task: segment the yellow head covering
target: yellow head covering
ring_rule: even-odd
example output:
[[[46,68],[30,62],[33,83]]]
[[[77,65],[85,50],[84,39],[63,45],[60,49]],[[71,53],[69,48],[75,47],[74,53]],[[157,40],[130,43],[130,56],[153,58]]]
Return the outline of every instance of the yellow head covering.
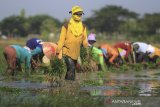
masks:
[[[81,15],[78,15],[75,13],[84,14],[83,11],[83,9],[79,6],[74,6],[71,11],[72,15],[72,18],[76,21],[81,21]]]
[[[73,34],[73,35],[77,37],[77,36],[81,36],[83,32],[83,27],[81,19],[81,16],[80,15],[76,15],[75,13],[80,12],[82,12],[83,15],[83,9],[79,6],[74,6],[72,9],[72,17],[69,22],[69,28]]]
[[[72,15],[77,12],[83,12],[83,9],[79,6],[74,6],[71,11],[72,13]]]

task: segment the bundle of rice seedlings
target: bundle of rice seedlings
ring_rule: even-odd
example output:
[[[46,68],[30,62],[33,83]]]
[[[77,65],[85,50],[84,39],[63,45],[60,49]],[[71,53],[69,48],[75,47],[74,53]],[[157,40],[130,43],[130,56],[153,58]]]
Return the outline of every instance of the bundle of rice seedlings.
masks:
[[[59,59],[56,57],[54,57],[54,59],[53,57],[51,61],[50,59],[50,65],[48,67],[44,67],[46,68],[44,69],[48,71],[44,71],[47,73],[46,77],[47,81],[49,81],[52,87],[53,86],[54,86],[58,84],[58,86],[60,81],[62,77],[62,76],[65,72],[66,71],[66,67],[64,61]]]
[[[65,71],[66,67],[65,68],[65,64],[62,59],[61,61],[59,58],[55,57],[54,56],[53,60],[50,61],[51,70],[49,71],[49,75],[52,76],[56,76],[61,78]]]
[[[80,57],[81,59],[81,63],[82,61],[81,66],[81,71],[84,72],[89,72],[93,71],[93,68],[91,64],[91,50],[87,48],[81,47]]]

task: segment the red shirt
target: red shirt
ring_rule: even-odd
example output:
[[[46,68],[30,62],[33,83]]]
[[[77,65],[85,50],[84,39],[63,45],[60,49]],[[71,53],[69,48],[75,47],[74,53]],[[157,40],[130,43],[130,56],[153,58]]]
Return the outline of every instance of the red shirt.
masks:
[[[126,56],[125,54],[126,59],[131,52],[131,44],[127,42],[120,42],[116,44],[115,43],[114,48],[118,48],[116,49],[120,48],[126,50]]]

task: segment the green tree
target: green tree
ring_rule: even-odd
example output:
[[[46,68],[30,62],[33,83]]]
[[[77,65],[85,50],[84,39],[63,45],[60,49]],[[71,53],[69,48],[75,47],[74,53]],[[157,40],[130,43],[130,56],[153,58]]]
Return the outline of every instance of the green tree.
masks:
[[[101,32],[107,32],[111,33],[118,30],[119,27],[122,23],[131,18],[137,18],[138,14],[134,12],[130,12],[130,11],[119,6],[116,6],[111,5],[107,6],[104,6],[106,7],[102,8],[98,11],[94,11],[94,13],[92,17],[86,19],[85,22],[88,26],[90,29],[94,28],[98,31]]]
[[[141,19],[141,23],[145,26],[146,26],[147,30],[147,33],[150,34],[156,34],[156,31],[160,29],[160,13],[156,13],[152,14],[145,14],[145,16]]]
[[[51,17],[52,16],[44,15],[38,15],[30,17],[29,16],[28,21],[30,26],[29,27],[29,33],[40,34],[41,34],[41,27],[44,26],[44,21],[47,20],[53,20],[54,21],[56,26],[59,26],[60,24],[59,20],[56,19]]]
[[[24,19],[25,15],[25,9],[22,9],[20,12],[20,17],[23,17]]]
[[[58,29],[56,24],[54,20],[50,19],[47,19],[43,21],[40,29],[41,30],[41,34],[45,36],[47,36],[51,33],[55,33],[57,30]]]
[[[2,19],[1,25],[1,29],[3,34],[13,37],[16,36],[26,36],[27,34],[25,27],[24,29],[24,24],[26,20],[22,17],[18,16],[10,16],[8,17],[3,20]]]
[[[124,23],[119,26],[119,32],[123,34],[131,35],[132,36],[136,36],[145,34],[146,30],[146,29],[145,25],[144,27],[143,24],[141,24],[139,20],[131,19],[128,20],[124,22]]]

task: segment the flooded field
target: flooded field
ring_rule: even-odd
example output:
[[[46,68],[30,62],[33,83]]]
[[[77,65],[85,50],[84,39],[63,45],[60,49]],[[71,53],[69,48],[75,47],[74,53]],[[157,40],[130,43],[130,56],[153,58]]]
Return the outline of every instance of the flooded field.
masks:
[[[49,83],[45,80],[45,76],[41,75],[35,76],[35,74],[30,78],[8,77],[0,77],[0,104],[9,107],[14,104],[20,106],[29,105],[36,106],[41,105],[44,101],[44,106],[48,105],[49,106],[54,105],[59,106],[63,106],[67,103],[68,105],[64,107],[74,107],[71,105],[77,105],[77,107],[104,107],[112,103],[116,103],[111,105],[114,107],[120,104],[114,101],[136,101],[139,103],[132,103],[132,105],[135,104],[147,106],[144,104],[151,105],[154,101],[154,107],[158,107],[158,103],[160,96],[160,71],[156,70],[143,70],[145,71],[116,73],[117,72],[97,72],[81,73],[77,73],[76,77],[76,81],[72,82],[73,81],[66,81],[64,80],[60,81],[60,85],[56,85],[51,87]],[[131,102],[125,105],[130,107]],[[119,107],[123,106],[125,104],[121,104]],[[54,103],[53,105],[52,100]]]
[[[84,83],[86,85],[82,86],[81,85],[81,90],[88,91],[93,96],[126,96],[130,97],[141,96],[156,96],[160,97],[160,78],[159,71],[144,71],[140,72],[134,72],[118,73],[111,73],[109,72],[100,78],[97,77],[99,76],[91,76],[90,78],[91,80],[85,80]],[[93,82],[97,83],[96,85],[92,84]],[[92,83],[91,82],[92,79],[93,80]],[[90,81],[91,84],[89,84]]]

